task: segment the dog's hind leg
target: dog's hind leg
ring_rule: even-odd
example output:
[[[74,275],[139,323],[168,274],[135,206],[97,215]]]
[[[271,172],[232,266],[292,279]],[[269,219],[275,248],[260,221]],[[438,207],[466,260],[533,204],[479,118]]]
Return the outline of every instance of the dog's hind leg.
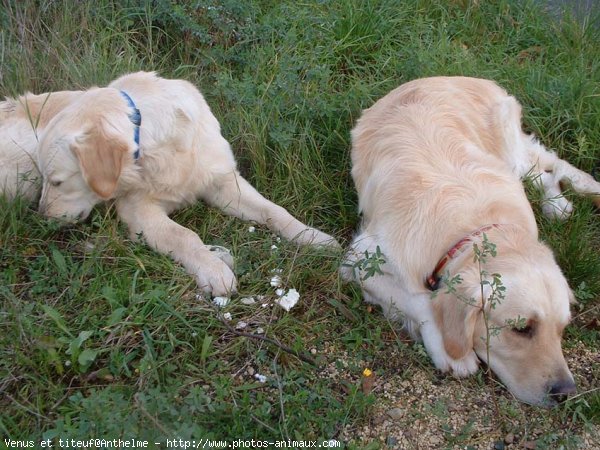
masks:
[[[590,175],[575,167],[566,161],[562,160],[554,153],[547,150],[530,136],[530,144],[528,148],[530,153],[530,157],[535,163],[534,175],[538,175],[540,183],[546,193],[546,197],[562,195],[562,188],[564,184],[570,185],[574,192],[591,197],[596,206],[600,208],[600,183]],[[548,217],[557,216],[560,218],[564,218],[569,215],[572,209],[570,203],[567,205],[562,205],[566,214],[553,214],[553,211],[543,210]]]
[[[214,183],[203,196],[208,203],[221,209],[227,214],[246,220],[266,225],[270,229],[285,238],[302,245],[334,246],[339,249],[339,245],[333,237],[306,225],[296,219],[284,208],[266,199],[259,193],[235,170],[228,174],[218,177]]]
[[[561,159],[553,152],[547,150],[534,136],[526,135],[521,128],[521,107],[513,97],[507,97],[495,105],[494,115],[495,127],[501,134],[504,158],[519,177],[530,177],[544,195],[544,201],[542,205],[542,211],[546,217],[552,218],[565,219],[572,213],[572,204],[563,195],[561,183],[568,182],[576,193],[594,196],[594,203],[600,207],[600,184],[591,176]]]

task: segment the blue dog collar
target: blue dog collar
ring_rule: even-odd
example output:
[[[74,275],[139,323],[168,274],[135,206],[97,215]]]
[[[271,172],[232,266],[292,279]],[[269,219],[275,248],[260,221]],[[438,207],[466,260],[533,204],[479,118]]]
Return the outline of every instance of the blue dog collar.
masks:
[[[134,140],[137,146],[137,148],[133,155],[135,161],[138,161],[141,155],[140,138],[141,114],[139,110],[136,106],[132,99],[125,91],[121,90],[120,92],[127,101],[129,107],[134,111],[128,115],[130,120],[134,125]]]

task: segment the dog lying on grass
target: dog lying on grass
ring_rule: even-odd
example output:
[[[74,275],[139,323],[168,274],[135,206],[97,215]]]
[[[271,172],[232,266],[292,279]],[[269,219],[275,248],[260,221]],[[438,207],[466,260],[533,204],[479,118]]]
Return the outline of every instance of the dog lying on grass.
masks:
[[[366,301],[380,305],[388,318],[402,318],[414,338],[422,340],[437,369],[464,377],[477,371],[479,359],[486,362],[515,396],[526,403],[552,406],[577,390],[561,350],[561,336],[570,319],[569,304],[574,297],[549,248],[539,241],[534,215],[520,179],[530,174],[545,194],[544,215],[566,219],[573,207],[561,194],[560,182],[569,182],[575,192],[592,195],[599,206],[600,183],[553,154],[521,130],[521,106],[493,81],[459,77],[419,79],[402,85],[364,111],[352,133],[352,172],[364,221],[341,270],[343,278],[360,282]],[[486,254],[474,259],[474,245]]]
[[[25,148],[30,155],[37,153],[37,167],[43,179],[39,207],[40,212],[48,217],[71,222],[85,219],[97,203],[114,199],[119,217],[127,224],[132,238],[142,237],[154,250],[170,255],[195,277],[200,288],[216,296],[228,295],[236,290],[236,279],[232,269],[232,259],[227,251],[211,251],[194,232],[172,221],[168,215],[177,209],[201,199],[231,215],[265,225],[283,237],[303,245],[328,245],[340,247],[334,238],[302,223],[293,217],[283,208],[265,199],[239,174],[229,143],[221,136],[219,124],[199,91],[187,81],[162,79],[153,73],[140,72],[122,76],[105,88],[93,88],[83,92],[59,95],[66,101],[55,99],[55,95],[25,96],[15,101],[4,102],[1,109],[10,115],[12,108],[21,122],[18,126],[29,130],[31,136],[14,145]],[[30,118],[41,111],[38,127],[41,132],[38,146]],[[16,179],[10,178],[4,184],[15,186]],[[5,153],[4,142],[0,155]]]

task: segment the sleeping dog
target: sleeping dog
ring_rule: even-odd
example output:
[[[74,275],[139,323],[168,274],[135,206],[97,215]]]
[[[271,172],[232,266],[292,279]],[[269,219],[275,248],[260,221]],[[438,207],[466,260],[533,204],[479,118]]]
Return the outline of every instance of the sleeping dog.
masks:
[[[191,84],[182,80],[166,80],[153,73],[140,72],[122,76],[105,88],[93,88],[83,92],[67,94],[44,96],[28,96],[12,102],[13,108],[21,112],[22,127],[30,133],[18,147],[25,147],[30,155],[36,154],[37,168],[43,179],[39,209],[45,216],[72,222],[85,219],[97,203],[114,199],[119,218],[127,224],[132,238],[140,236],[155,250],[170,255],[195,277],[200,288],[216,296],[227,295],[236,290],[236,279],[231,267],[232,260],[228,252],[216,252],[204,244],[196,233],[174,222],[167,216],[177,209],[201,199],[231,215],[265,225],[283,237],[303,245],[325,245],[340,247],[334,238],[302,223],[293,217],[283,208],[265,199],[239,174],[229,143],[221,136],[219,124],[199,91]],[[35,111],[42,111],[38,125],[41,131],[38,145],[31,121],[24,120],[24,105],[28,105],[29,112],[25,118],[35,117]],[[11,179],[4,183],[9,185],[16,180]]]
[[[531,404],[552,405],[575,392],[575,384],[561,351],[561,336],[570,319],[569,304],[574,297],[549,248],[540,242],[534,215],[520,179],[529,174],[544,192],[544,214],[565,219],[573,207],[561,194],[560,182],[568,181],[575,192],[593,195],[599,206],[600,183],[559,158],[521,130],[521,108],[517,101],[492,81],[459,77],[441,77],[416,80],[402,85],[364,111],[352,133],[352,174],[358,193],[363,222],[341,271],[344,278],[360,282],[366,301],[380,305],[387,317],[402,318],[413,337],[422,340],[436,367],[462,377],[476,372],[479,358],[486,362],[516,397]],[[380,274],[369,277],[365,263],[372,254],[384,260]],[[474,255],[474,246],[489,253],[480,267]],[[487,341],[489,329],[495,330]],[[496,282],[492,274],[500,274]]]

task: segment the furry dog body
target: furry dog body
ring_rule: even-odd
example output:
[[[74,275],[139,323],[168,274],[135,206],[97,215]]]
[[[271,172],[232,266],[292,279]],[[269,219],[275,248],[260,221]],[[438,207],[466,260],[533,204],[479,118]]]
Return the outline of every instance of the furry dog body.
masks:
[[[172,211],[201,199],[231,215],[266,225],[284,237],[300,244],[327,245],[339,246],[332,237],[298,221],[283,208],[265,199],[239,174],[230,146],[220,133],[220,126],[200,93],[192,84],[182,80],[167,80],[145,71],[122,76],[105,88],[93,88],[83,93],[68,104],[48,122],[41,137],[38,149],[39,167],[43,180],[39,209],[45,216],[71,221],[83,220],[98,202],[114,199],[119,217],[127,224],[132,238],[142,237],[155,250],[170,255],[196,277],[198,284],[205,292],[225,296],[237,288],[230,253],[214,251],[203,243],[196,233],[175,223],[168,216]],[[141,116],[141,127],[136,121],[135,116]]]
[[[515,395],[527,403],[550,405],[574,392],[575,386],[560,347],[561,334],[570,319],[569,304],[572,293],[550,250],[539,241],[535,218],[519,178],[531,172],[546,197],[544,214],[565,219],[571,211],[571,205],[560,193],[560,182],[567,179],[576,191],[588,194],[600,194],[600,185],[589,176],[556,157],[530,136],[523,134],[520,124],[520,104],[492,81],[458,77],[439,77],[409,82],[393,91],[363,113],[352,133],[352,173],[364,222],[346,257],[343,277],[360,282],[366,300],[382,306],[385,314],[392,318],[403,318],[413,337],[422,340],[436,367],[464,377],[478,368],[478,358],[484,360]],[[447,253],[452,255],[443,269],[448,280],[460,275],[453,293],[441,286],[433,295],[427,282],[437,264]],[[375,253],[378,246],[384,256],[383,273],[366,279],[362,255]],[[481,268],[474,260],[473,243],[482,248],[483,233],[487,239],[497,247],[497,257],[488,257]],[[486,301],[493,293],[491,274],[500,274],[507,295],[492,306]],[[488,326],[500,332],[487,342],[483,311],[489,318]]]

